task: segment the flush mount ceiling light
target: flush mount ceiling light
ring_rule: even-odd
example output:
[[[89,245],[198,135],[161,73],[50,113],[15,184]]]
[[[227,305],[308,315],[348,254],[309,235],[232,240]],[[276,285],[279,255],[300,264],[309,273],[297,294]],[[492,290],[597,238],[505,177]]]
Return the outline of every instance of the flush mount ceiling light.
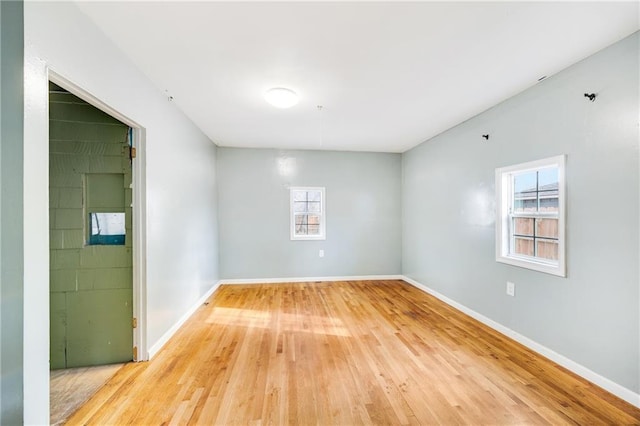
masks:
[[[270,104],[278,108],[290,108],[298,103],[298,95],[293,91],[289,89],[285,88],[277,87],[279,88],[273,88],[268,90],[264,95],[265,100]]]

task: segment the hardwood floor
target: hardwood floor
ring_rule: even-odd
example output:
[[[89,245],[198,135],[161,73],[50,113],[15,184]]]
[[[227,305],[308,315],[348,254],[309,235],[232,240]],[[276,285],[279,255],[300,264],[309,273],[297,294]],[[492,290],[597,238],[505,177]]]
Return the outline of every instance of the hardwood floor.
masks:
[[[317,424],[322,425],[395,424],[640,424],[639,410],[404,282],[400,280],[221,286],[151,362],[125,365],[92,399],[71,417],[68,424],[225,424]]]

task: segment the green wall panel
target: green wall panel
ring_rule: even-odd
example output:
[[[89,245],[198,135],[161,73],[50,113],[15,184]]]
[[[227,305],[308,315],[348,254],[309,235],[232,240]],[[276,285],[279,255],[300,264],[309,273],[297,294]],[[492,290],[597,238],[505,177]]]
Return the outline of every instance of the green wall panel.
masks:
[[[67,103],[64,108],[55,108],[50,111],[50,119],[54,120],[71,121],[76,121],[103,124],[112,124],[119,125],[120,123],[114,118],[113,118],[92,106],[85,103],[77,103],[73,104]],[[69,95],[64,94],[52,94],[50,100],[53,101],[60,100],[64,103],[64,97]]]
[[[80,250],[50,250],[50,266],[51,270],[77,268],[80,266]]]
[[[77,281],[76,276],[77,270],[78,269],[74,268],[69,269],[59,269],[50,271],[50,293],[59,292],[75,291],[77,288]]]
[[[63,239],[63,248],[66,249],[79,248],[83,248],[84,244],[84,231],[81,229],[66,229],[61,231]]]
[[[130,207],[132,204],[132,191],[130,188],[126,187],[124,192],[125,196],[124,205],[128,207]]]
[[[63,231],[61,230],[57,230],[51,229],[50,232],[50,248],[51,250],[58,249],[62,249],[63,247]],[[51,218],[51,211],[50,213],[50,220]]]
[[[132,290],[131,207],[131,182],[131,169],[127,137],[128,127],[76,97],[51,84],[55,92],[50,95],[50,235],[51,365],[53,369],[122,362],[132,359],[133,334],[131,325],[132,315]],[[87,245],[89,212],[126,212],[126,227],[125,246]]]
[[[84,223],[84,219],[83,212],[82,208],[78,208],[72,209],[66,208],[64,209],[60,208],[55,210],[55,219],[53,222],[53,229],[83,229]]]
[[[123,268],[104,268],[82,269],[78,270],[77,279],[78,290],[122,289],[132,288],[132,278],[131,269],[127,267]]]
[[[50,338],[51,342],[50,355],[50,364],[52,369],[64,368],[66,364],[66,324],[67,320],[66,313],[66,297],[65,293],[52,293],[50,296]]]
[[[132,267],[132,258],[131,249],[121,246],[109,246],[95,245],[93,246],[86,246],[80,253],[80,265],[84,268],[119,267]]]
[[[125,197],[123,188],[124,184],[124,174],[108,174],[100,173],[98,174],[87,174],[86,178],[87,206],[89,212],[100,211],[94,209],[109,208],[115,208],[124,209]]]
[[[114,289],[116,290],[82,291],[66,293],[67,299],[67,366],[75,366],[104,364],[127,361],[132,359],[132,342],[133,338],[131,325],[132,311],[132,293],[130,289]]]
[[[50,137],[56,140],[79,141],[85,141],[90,142],[94,141],[103,142],[106,140],[113,141],[126,142],[127,134],[127,130],[126,126],[120,125],[109,125],[93,123],[85,123],[64,121],[50,120]],[[54,109],[60,107],[64,108],[65,104],[57,104]]]
[[[125,215],[126,213],[125,220],[125,225],[127,230],[130,231],[132,227],[132,211],[131,207],[126,207],[125,210]]]
[[[82,174],[78,173],[74,173],[72,170],[68,171],[54,172],[50,169],[50,187],[64,187],[83,188],[83,178]]]
[[[122,142],[103,142],[93,141],[89,143],[81,141],[77,141],[57,140],[51,139],[51,149],[50,153],[57,154],[55,153],[62,154],[74,153],[77,155],[101,155],[118,156],[123,154],[124,147]]]
[[[54,174],[70,172],[77,173],[84,173],[89,171],[90,158],[85,156],[74,154],[61,154],[59,153],[50,155],[50,174]]]
[[[75,207],[82,204],[82,198],[83,196],[81,188],[56,188],[57,190],[56,196],[59,208],[70,208]]]
[[[59,249],[79,249],[84,247],[84,233],[82,229],[64,229],[60,230],[54,229],[50,229],[50,247],[52,250]]]
[[[124,170],[123,163],[123,159],[118,156],[97,156],[90,159],[88,168],[88,172],[93,173],[123,173],[125,169]],[[125,161],[128,163],[129,162],[128,157]]]

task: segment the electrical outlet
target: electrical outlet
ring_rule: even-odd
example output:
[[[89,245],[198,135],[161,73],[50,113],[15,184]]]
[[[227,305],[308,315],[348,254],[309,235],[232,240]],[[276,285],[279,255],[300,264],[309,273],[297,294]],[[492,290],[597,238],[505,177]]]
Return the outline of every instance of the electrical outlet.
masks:
[[[319,257],[322,258],[324,257],[324,250],[320,249],[319,252]]]
[[[507,282],[506,287],[506,294],[513,297],[515,296],[515,283],[511,282]]]

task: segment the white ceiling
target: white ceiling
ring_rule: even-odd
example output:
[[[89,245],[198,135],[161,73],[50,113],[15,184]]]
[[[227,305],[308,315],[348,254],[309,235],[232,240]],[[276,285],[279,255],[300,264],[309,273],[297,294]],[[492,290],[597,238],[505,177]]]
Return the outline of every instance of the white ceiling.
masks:
[[[81,2],[77,4],[132,60],[159,88],[174,97],[176,105],[219,146],[402,152],[450,128],[537,83],[538,78],[551,75],[640,29],[639,2],[584,2],[407,2],[277,2]],[[283,111],[267,104],[262,97],[266,89],[279,86],[291,88],[300,95],[300,104]]]

